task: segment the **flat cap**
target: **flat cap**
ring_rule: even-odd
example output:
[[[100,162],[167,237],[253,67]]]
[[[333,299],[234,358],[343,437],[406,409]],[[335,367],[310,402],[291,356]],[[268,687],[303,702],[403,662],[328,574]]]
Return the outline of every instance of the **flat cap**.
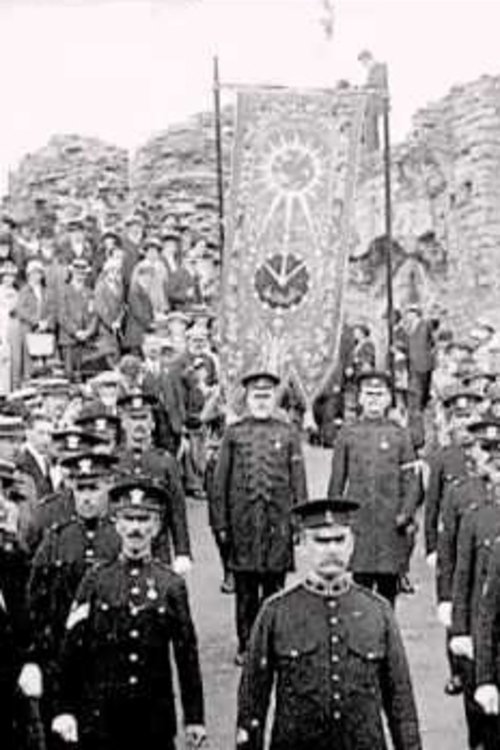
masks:
[[[349,523],[351,514],[355,513],[359,507],[358,503],[346,498],[335,498],[331,499],[320,499],[314,500],[295,506],[293,509],[294,514],[300,519],[301,523],[304,528],[315,528]]]

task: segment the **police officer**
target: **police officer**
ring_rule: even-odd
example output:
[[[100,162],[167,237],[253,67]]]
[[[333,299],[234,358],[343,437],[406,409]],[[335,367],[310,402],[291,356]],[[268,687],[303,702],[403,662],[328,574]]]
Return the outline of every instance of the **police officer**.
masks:
[[[171,545],[174,553],[173,567],[178,574],[185,574],[191,569],[190,539],[187,519],[185,498],[178,466],[176,461],[170,453],[155,447],[153,440],[154,421],[151,405],[152,398],[140,392],[134,392],[120,400],[124,441],[119,454],[119,463],[117,469],[121,474],[128,475],[134,472],[146,475],[159,482],[164,489],[162,523],[160,534],[154,539],[154,554],[164,561],[169,562],[171,558]]]
[[[33,559],[28,589],[28,604],[33,638],[32,651],[33,659],[41,668],[44,678],[45,720],[49,719],[52,706],[54,684],[58,675],[59,652],[65,624],[74,595],[85,572],[99,560],[111,560],[119,554],[120,542],[113,524],[108,517],[108,489],[110,485],[110,468],[112,457],[102,454],[86,453],[71,457],[66,461],[74,477],[73,486],[75,513],[69,520],[54,524],[44,538]]]
[[[393,604],[397,595],[400,576],[406,572],[407,562],[408,534],[412,531],[419,492],[414,450],[408,430],[390,420],[387,415],[391,399],[388,375],[383,372],[362,373],[359,380],[359,401],[362,416],[352,425],[345,425],[340,432],[334,450],[328,492],[329,497],[341,496],[348,485],[349,496],[359,502],[361,508],[355,520],[356,543],[352,563],[355,581],[377,591]]]
[[[468,731],[469,748],[483,747],[488,735],[490,722],[474,700],[475,674],[475,666],[474,641],[476,637],[479,602],[486,577],[491,553],[496,539],[500,533],[500,430],[496,438],[483,437],[482,446],[485,451],[485,460],[483,464],[487,494],[484,503],[473,503],[462,519],[460,526],[453,584],[452,619],[450,649],[457,659],[463,677],[464,689],[464,705]]]
[[[175,747],[176,719],[171,670],[170,646],[173,642],[188,743],[198,747],[205,737],[202,684],[198,658],[197,641],[184,582],[168,566],[152,557],[152,540],[159,531],[163,491],[144,478],[136,478],[115,486],[111,491],[116,513],[116,529],[122,541],[121,554],[116,561],[96,567],[83,579],[67,621],[58,715],[53,724],[53,730],[68,741],[78,741],[81,750],[108,750],[112,747],[128,750],[144,747],[150,750],[171,750]]]
[[[305,469],[299,436],[294,427],[274,416],[279,378],[268,371],[251,371],[244,376],[242,384],[246,391],[247,415],[226,429],[221,445],[214,477],[212,505],[212,528],[221,543],[228,543],[230,548],[229,567],[235,572],[236,624],[238,640],[237,664],[242,663],[251,628],[262,601],[282,587],[293,562],[292,527],[292,507],[307,497]]]
[[[409,671],[401,638],[390,606],[384,599],[355,584],[347,570],[354,547],[352,516],[359,506],[348,499],[336,499],[311,501],[295,508],[304,528],[304,554],[308,569],[305,579],[266,601],[253,628],[239,688],[237,723],[237,746],[242,749],[261,750],[264,746],[264,732],[272,685],[276,679],[276,706],[270,746],[271,750],[327,750],[338,747],[344,750],[383,750],[386,746],[381,713],[386,715],[395,750],[418,750],[421,746],[417,716]]]
[[[431,567],[435,567],[436,559],[438,529],[443,495],[447,485],[457,478],[465,475],[465,455],[463,447],[459,444],[464,425],[472,421],[476,413],[477,406],[482,400],[480,394],[468,389],[460,388],[446,395],[442,402],[444,407],[447,425],[447,443],[438,448],[429,459],[429,478],[425,501],[425,543],[428,562]]]

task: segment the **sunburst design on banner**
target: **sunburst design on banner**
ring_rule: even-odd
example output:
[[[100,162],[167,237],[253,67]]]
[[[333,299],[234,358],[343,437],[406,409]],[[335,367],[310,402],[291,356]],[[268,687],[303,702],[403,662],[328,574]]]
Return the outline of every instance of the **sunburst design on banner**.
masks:
[[[366,95],[358,91],[347,93],[257,89],[238,94],[238,114],[233,159],[233,173],[223,271],[223,294],[221,315],[222,357],[224,373],[229,384],[235,383],[244,368],[251,363],[272,364],[286,377],[292,377],[300,387],[309,405],[321,388],[333,366],[339,339],[348,242],[349,214],[352,201],[356,160]]]

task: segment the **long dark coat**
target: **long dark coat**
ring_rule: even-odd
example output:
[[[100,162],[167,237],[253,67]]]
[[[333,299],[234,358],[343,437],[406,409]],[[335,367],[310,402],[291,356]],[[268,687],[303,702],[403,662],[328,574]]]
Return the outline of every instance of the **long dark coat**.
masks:
[[[315,590],[307,581],[277,595],[265,603],[255,624],[245,660],[239,691],[237,725],[250,733],[252,750],[261,750],[264,746],[264,730],[273,680],[276,679],[276,706],[270,749],[275,750],[386,750],[381,713],[386,716],[395,750],[419,750],[421,746],[416,710],[407,662],[401,638],[390,606],[379,597],[355,585],[338,594]]]
[[[283,572],[291,569],[293,565],[292,522],[292,509],[295,504],[307,500],[307,489],[304,462],[298,433],[292,426],[278,419],[258,420],[248,417],[228,427],[222,441],[214,479],[214,493],[212,505],[213,531],[227,533],[231,550],[230,565],[236,571],[271,572]]]
[[[345,426],[339,434],[334,451],[328,490],[328,497],[336,497],[346,494],[361,505],[354,522],[355,546],[352,563],[353,572],[398,574],[405,571],[407,562],[407,539],[405,529],[413,519],[419,496],[419,486],[414,464],[415,458],[409,432],[388,419],[374,420],[363,419],[353,425]]]
[[[500,504],[492,502],[485,505],[479,505],[466,514],[461,523],[458,540],[457,558],[453,581],[453,614],[452,631],[454,635],[475,635],[480,600],[487,574],[491,553],[496,539],[500,534]]]

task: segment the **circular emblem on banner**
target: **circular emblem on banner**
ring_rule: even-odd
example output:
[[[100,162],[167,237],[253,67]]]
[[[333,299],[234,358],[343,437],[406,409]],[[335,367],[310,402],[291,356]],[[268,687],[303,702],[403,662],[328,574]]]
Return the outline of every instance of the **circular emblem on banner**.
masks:
[[[310,275],[305,260],[298,258],[293,255],[276,254],[264,261],[256,270],[254,283],[257,294],[262,303],[273,309],[289,309],[300,305],[308,293],[310,286]]]

